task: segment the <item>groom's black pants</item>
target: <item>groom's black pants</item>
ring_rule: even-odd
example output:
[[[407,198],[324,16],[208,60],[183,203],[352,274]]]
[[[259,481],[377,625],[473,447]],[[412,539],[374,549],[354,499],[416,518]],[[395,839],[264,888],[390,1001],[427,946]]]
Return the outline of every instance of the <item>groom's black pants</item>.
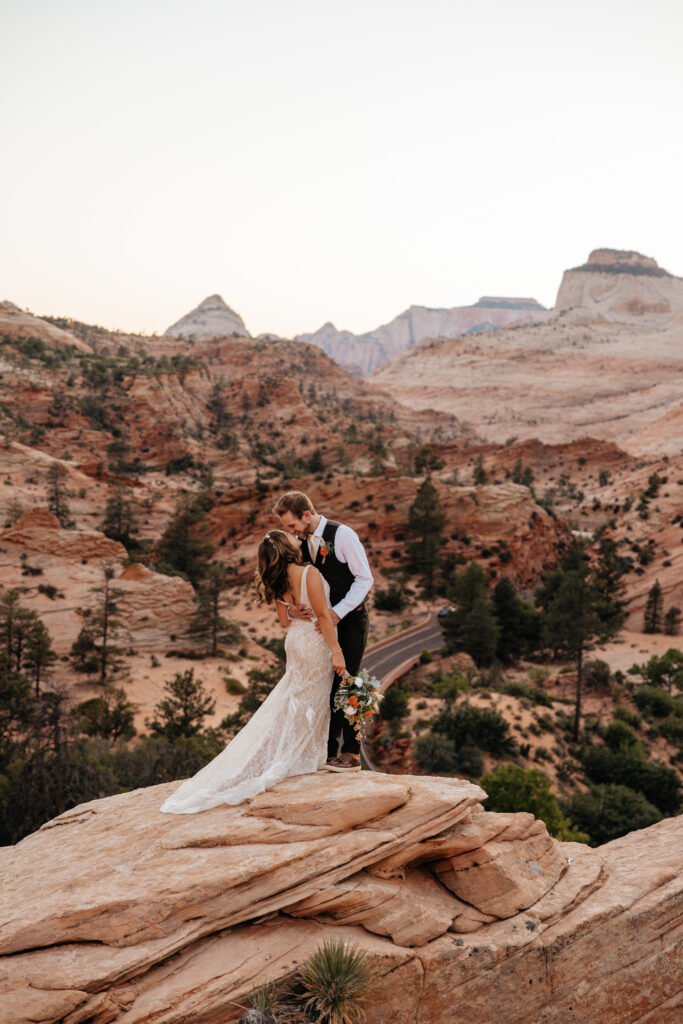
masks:
[[[337,636],[345,660],[347,672],[355,676],[359,671],[368,636],[369,622],[368,611],[364,606],[349,613],[337,624]],[[353,725],[340,709],[335,711],[333,704],[335,695],[341,681],[340,677],[335,674],[330,697],[331,713],[328,746],[328,757],[336,756],[339,751],[339,741],[341,737],[341,752],[358,754],[361,750]]]

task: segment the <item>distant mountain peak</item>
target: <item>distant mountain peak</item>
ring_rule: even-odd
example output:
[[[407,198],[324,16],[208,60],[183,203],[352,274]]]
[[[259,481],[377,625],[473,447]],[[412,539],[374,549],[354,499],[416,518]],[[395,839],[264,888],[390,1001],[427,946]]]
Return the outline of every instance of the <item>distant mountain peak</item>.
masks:
[[[198,306],[175,323],[165,331],[166,335],[178,338],[184,337],[203,338],[233,335],[245,337],[250,337],[241,316],[228,305],[220,294],[213,294],[204,299]]]

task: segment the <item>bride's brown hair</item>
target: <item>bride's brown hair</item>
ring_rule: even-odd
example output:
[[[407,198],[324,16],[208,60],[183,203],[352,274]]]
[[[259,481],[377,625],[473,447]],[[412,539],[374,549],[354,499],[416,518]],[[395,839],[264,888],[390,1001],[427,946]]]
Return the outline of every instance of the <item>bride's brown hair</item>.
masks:
[[[281,530],[271,530],[261,542],[258,549],[258,568],[255,575],[256,588],[259,601],[270,604],[277,598],[281,597],[290,587],[288,575],[288,565],[292,563],[301,564],[302,560],[301,552],[292,546],[287,534]]]

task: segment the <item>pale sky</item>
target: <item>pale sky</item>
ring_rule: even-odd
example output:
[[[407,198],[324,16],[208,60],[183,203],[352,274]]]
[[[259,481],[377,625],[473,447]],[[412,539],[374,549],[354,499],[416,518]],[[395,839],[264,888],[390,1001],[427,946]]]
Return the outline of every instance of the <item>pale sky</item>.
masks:
[[[582,263],[595,246],[637,249],[683,277],[683,58],[683,4],[674,0],[238,0],[0,0],[0,95],[3,143],[0,158],[0,297],[39,314],[64,315],[113,328],[159,333],[215,291],[242,315],[251,333],[270,331],[290,337],[332,320],[339,329],[369,331],[414,304],[442,307],[470,304],[483,295],[531,296],[551,307],[564,269]]]

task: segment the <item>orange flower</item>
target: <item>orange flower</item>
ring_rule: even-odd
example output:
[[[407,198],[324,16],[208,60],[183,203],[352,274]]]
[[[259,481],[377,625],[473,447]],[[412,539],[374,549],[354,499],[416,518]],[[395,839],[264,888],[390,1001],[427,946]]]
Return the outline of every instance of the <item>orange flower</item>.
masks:
[[[371,716],[375,713],[372,711],[368,711],[364,713],[363,712],[363,717],[373,717]]]
[[[348,703],[354,707],[358,707],[358,699],[355,695],[350,697],[349,696]]]

